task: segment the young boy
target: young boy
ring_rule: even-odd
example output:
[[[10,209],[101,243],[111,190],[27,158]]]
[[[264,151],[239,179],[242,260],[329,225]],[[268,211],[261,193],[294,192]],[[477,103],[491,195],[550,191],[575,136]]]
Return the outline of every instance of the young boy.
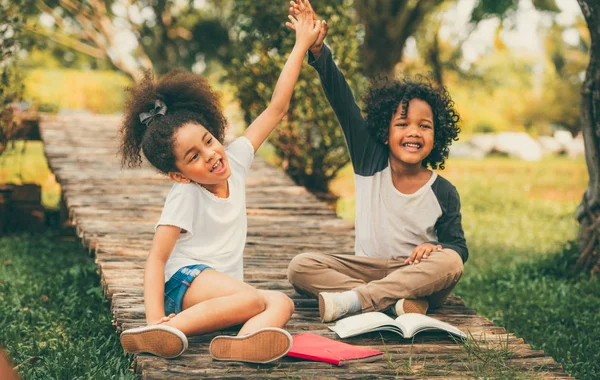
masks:
[[[389,307],[398,315],[411,312],[426,313],[428,309],[441,306],[461,277],[468,252],[461,223],[459,195],[453,185],[430,169],[443,168],[451,141],[457,139],[459,118],[448,92],[420,78],[373,81],[364,99],[365,107],[363,116],[343,75],[334,62],[329,47],[323,43],[328,27],[323,21],[320,35],[309,50],[309,64],[317,70],[327,97],[342,127],[354,167],[356,190],[355,255],[332,255],[321,253],[303,253],[293,258],[288,269],[288,279],[300,293],[318,297],[321,321],[329,322],[353,313],[384,310]],[[299,5],[291,1],[290,14],[297,14]]]

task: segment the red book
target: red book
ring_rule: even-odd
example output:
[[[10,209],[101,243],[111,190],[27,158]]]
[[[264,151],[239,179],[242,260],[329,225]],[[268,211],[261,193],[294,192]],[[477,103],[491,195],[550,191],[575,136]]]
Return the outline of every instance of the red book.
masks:
[[[293,344],[287,356],[303,359],[326,362],[340,366],[350,363],[357,362],[373,362],[383,359],[383,352],[365,347],[356,346],[330,339],[311,333],[303,333],[293,336]]]

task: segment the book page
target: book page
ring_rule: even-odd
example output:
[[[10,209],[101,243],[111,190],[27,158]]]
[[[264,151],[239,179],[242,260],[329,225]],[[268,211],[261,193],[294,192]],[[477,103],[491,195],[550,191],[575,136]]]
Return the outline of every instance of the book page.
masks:
[[[330,326],[329,329],[337,333],[340,338],[344,338],[353,336],[368,332],[383,330],[392,331],[402,335],[402,332],[393,319],[385,314],[380,312],[369,312],[348,317],[337,321],[336,326]]]
[[[397,317],[396,320],[405,332],[405,337],[411,337],[419,332],[429,330],[443,330],[459,337],[466,338],[464,333],[454,326],[445,322],[440,321],[436,319],[422,314],[413,313],[409,313]]]

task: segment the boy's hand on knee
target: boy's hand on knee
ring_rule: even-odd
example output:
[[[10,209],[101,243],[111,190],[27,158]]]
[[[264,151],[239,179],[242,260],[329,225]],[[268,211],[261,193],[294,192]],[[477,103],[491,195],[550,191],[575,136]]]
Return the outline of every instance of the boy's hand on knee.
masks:
[[[414,248],[413,252],[411,254],[404,262],[404,264],[417,264],[423,259],[427,259],[432,252],[443,249],[441,245],[434,245],[430,243],[423,243]]]
[[[319,34],[317,38],[314,42],[309,48],[312,54],[317,58],[319,57],[323,48],[324,44],[324,40],[327,35],[328,31],[328,27],[327,22],[323,20],[320,25]],[[317,23],[317,17],[311,5],[309,0],[305,0],[303,4],[295,1],[290,1],[289,15],[296,17],[300,12],[304,11],[310,13],[313,21],[313,23]],[[290,29],[295,30],[295,27],[293,23],[287,22],[286,24]]]

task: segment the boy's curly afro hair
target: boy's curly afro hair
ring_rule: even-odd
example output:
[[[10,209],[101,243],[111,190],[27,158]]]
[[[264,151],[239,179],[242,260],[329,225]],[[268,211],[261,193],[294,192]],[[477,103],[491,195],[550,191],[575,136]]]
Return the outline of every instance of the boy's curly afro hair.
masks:
[[[175,164],[176,159],[173,152],[174,137],[179,127],[191,122],[201,124],[218,140],[222,143],[227,124],[218,96],[203,77],[189,72],[183,69],[175,69],[164,76],[156,82],[151,72],[147,71],[142,81],[134,87],[128,89],[129,95],[125,106],[122,126],[120,131],[122,137],[120,151],[123,166],[135,167],[142,163],[140,150],[151,164],[163,173],[178,171]],[[146,125],[140,121],[140,114],[154,109],[156,99],[164,102],[167,108],[165,115],[157,115]]]
[[[454,103],[445,87],[433,85],[430,80],[422,76],[390,80],[385,77],[378,77],[372,80],[363,100],[367,127],[376,140],[382,143],[387,141],[389,134],[389,128],[392,117],[402,102],[406,113],[408,109],[408,103],[415,98],[421,99],[429,104],[433,112],[434,122],[434,143],[432,151],[422,162],[422,166],[427,167],[444,169],[444,164],[449,152],[449,147],[453,141],[457,140],[460,129],[458,125],[460,118],[454,107]]]

